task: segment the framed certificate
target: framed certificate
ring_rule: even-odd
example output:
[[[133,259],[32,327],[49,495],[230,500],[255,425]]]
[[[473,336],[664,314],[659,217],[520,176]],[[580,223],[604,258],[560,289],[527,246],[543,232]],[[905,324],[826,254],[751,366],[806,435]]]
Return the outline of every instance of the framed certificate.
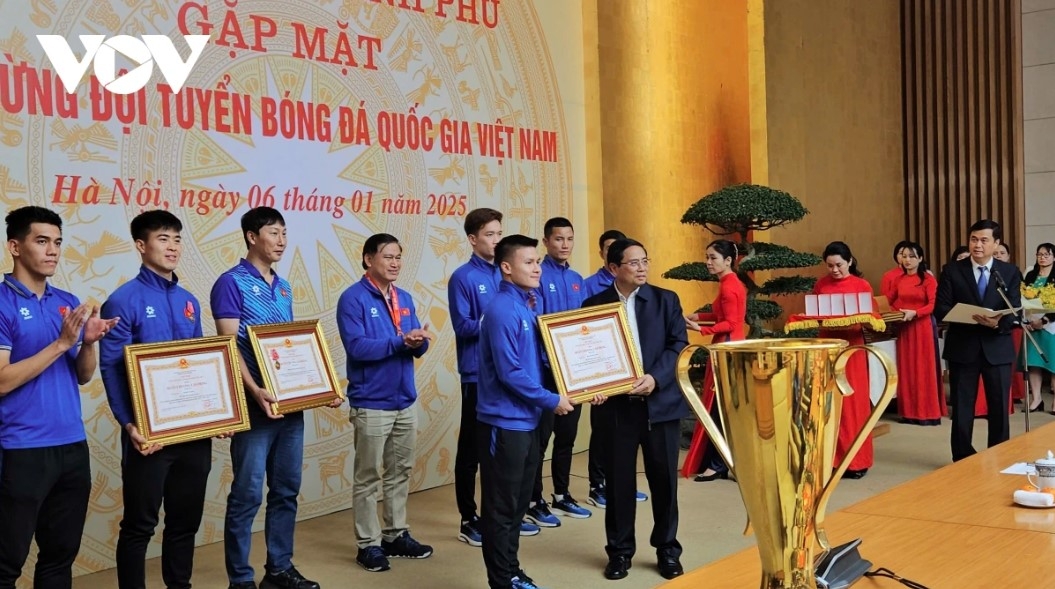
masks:
[[[247,328],[251,344],[259,366],[264,387],[279,401],[272,404],[272,411],[277,414],[285,414],[327,405],[337,399],[345,400],[345,395],[339,384],[319,320],[310,320],[277,324],[255,325]]]
[[[627,393],[643,374],[641,363],[636,352],[623,303],[612,303],[604,305],[545,315],[538,318],[543,340],[559,393],[568,397],[574,403],[584,402],[599,393],[609,396]]]
[[[129,345],[125,347],[125,358],[135,422],[140,434],[150,443],[171,444],[212,437],[229,432],[245,431],[250,427],[242,385],[238,350],[233,336],[219,336],[166,342]]]

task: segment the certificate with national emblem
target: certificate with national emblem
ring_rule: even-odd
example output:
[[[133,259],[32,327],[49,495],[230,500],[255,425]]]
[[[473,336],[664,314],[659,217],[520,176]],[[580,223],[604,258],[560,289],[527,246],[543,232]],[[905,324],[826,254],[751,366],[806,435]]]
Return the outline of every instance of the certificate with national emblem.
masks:
[[[559,393],[566,396],[574,403],[587,401],[598,393],[609,396],[627,393],[643,373],[640,360],[637,356],[624,306],[621,302],[544,315],[538,318],[543,340]]]
[[[220,336],[166,342],[129,345],[125,347],[125,359],[136,427],[148,443],[171,444],[212,437],[222,434],[249,430],[249,420],[242,385],[238,350],[233,336]]]
[[[340,386],[322,330],[321,323],[317,320],[249,326],[248,331],[252,347],[260,368],[263,385],[279,402],[272,404],[272,411],[277,414],[284,414],[327,405],[338,399],[345,400],[344,392]]]

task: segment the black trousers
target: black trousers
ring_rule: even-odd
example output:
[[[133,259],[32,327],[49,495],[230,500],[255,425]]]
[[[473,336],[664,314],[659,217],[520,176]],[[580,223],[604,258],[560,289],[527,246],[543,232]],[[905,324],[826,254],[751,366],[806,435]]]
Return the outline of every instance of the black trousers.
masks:
[[[478,435],[477,404],[477,383],[462,383],[462,398],[460,427],[457,442],[454,471],[456,503],[462,520],[467,521],[477,517],[477,504],[475,499],[476,485],[476,477],[480,461],[477,448]]]
[[[605,475],[603,466],[606,461],[603,428],[603,420],[599,419],[601,415],[597,407],[590,407],[590,424],[591,430],[588,449],[588,469],[589,485],[591,489],[605,487]]]
[[[508,430],[480,423],[478,429],[481,475],[481,514],[480,529],[483,540],[482,552],[490,588],[503,589],[511,587],[511,580],[521,569],[518,557],[520,526],[528,507],[539,460],[538,431],[518,431]]]
[[[34,576],[34,589],[69,589],[72,585],[72,567],[80,546],[92,484],[87,441],[42,448],[0,450],[0,589],[13,589],[22,572],[34,535],[39,549]]]
[[[134,448],[128,434],[122,433],[122,469],[124,512],[120,525],[116,554],[119,589],[142,589],[146,588],[145,561],[148,546],[159,520],[159,510],[164,503],[165,521],[162,544],[162,578],[167,589],[187,589],[191,587],[195,539],[202,518],[207,483],[212,461],[211,440],[207,439],[172,445],[148,456],[143,456]]]
[[[974,406],[976,401],[979,376],[982,380],[988,409],[988,448],[1010,439],[1008,410],[1012,368],[1011,364],[992,365],[987,362],[983,356],[975,363],[948,361],[952,404],[952,417],[951,444],[952,457],[955,462],[976,453],[972,443],[974,418]]]
[[[606,549],[609,557],[623,555],[632,557],[636,550],[635,531],[636,509],[636,474],[638,450],[642,450],[645,473],[652,496],[650,502],[654,522],[650,542],[658,553],[681,556],[682,548],[676,538],[678,526],[677,476],[680,434],[679,420],[650,423],[646,401],[642,397],[616,396],[597,408],[600,418],[605,422],[602,429],[606,445],[607,507],[605,511]]]
[[[540,460],[531,501],[537,502],[543,499],[543,461],[551,436],[553,440],[553,451],[550,465],[554,495],[569,495],[571,464],[581,411],[581,405],[575,405],[574,411],[560,417],[551,412],[543,412],[538,429],[539,434]],[[556,391],[557,387],[551,371],[545,368],[543,378],[543,385],[547,390]]]

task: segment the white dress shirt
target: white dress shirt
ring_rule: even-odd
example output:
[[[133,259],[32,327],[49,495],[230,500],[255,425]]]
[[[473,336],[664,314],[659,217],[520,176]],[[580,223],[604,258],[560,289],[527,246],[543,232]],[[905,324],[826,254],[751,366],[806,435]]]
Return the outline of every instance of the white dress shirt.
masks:
[[[643,358],[640,343],[640,339],[638,325],[636,315],[636,298],[640,287],[634,289],[628,296],[624,296],[617,287],[616,290],[621,302],[625,303],[627,317],[633,341],[634,348],[637,354],[638,359],[643,365]]]

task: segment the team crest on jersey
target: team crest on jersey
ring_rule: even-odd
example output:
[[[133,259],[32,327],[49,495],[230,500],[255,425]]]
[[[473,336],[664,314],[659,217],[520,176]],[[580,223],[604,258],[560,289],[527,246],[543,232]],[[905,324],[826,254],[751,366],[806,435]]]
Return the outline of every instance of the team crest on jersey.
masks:
[[[280,291],[281,296],[285,298],[288,298],[288,293],[286,289],[285,288],[281,288]]]
[[[193,305],[191,301],[187,301],[184,311],[185,316],[188,320],[193,321],[195,320],[195,310]]]
[[[154,308],[154,307],[148,305],[145,309],[146,317],[147,318],[156,318],[156,312]]]
[[[410,314],[410,309],[405,307],[400,310],[402,316],[409,316]]]
[[[27,307],[22,307],[18,310],[22,316],[24,320],[28,320],[33,318],[32,314]],[[61,308],[60,313],[61,315]]]
[[[580,289],[580,285],[577,283],[573,283],[572,286],[572,290],[576,292],[578,292]]]
[[[70,307],[66,306],[60,306],[58,310],[60,315],[63,319],[68,315],[70,311]]]

